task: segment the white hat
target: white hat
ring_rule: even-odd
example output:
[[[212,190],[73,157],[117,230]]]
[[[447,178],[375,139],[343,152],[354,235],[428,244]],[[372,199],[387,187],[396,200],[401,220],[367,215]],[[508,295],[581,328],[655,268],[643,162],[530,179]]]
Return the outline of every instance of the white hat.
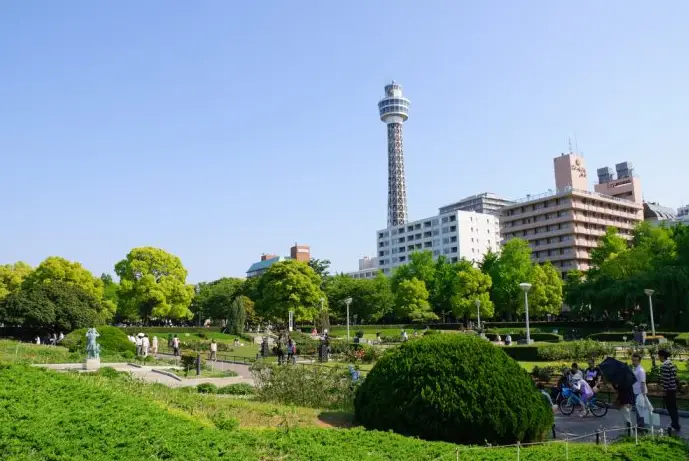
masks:
[[[139,333],[138,336],[139,337],[144,337],[144,334],[143,333]]]

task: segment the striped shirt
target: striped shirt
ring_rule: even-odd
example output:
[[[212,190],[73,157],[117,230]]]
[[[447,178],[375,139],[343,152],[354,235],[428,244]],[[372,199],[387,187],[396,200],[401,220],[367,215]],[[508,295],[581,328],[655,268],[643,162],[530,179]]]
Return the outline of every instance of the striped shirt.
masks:
[[[660,366],[661,381],[664,391],[677,391],[677,369],[674,363],[668,359]]]

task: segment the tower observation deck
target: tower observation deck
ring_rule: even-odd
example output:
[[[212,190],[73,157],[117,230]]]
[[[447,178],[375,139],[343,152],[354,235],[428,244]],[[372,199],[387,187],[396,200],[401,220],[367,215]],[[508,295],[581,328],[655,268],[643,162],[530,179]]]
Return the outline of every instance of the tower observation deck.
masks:
[[[408,118],[410,101],[402,96],[402,86],[394,82],[385,86],[385,97],[378,104],[381,120],[387,124],[388,142],[388,227],[405,224],[408,219],[406,182],[404,168],[402,125]]]

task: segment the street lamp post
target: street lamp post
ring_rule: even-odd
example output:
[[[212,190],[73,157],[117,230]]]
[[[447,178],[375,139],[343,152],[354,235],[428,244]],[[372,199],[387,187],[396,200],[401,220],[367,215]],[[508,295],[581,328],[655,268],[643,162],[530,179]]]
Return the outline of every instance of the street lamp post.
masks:
[[[528,299],[528,293],[532,286],[530,283],[520,283],[519,286],[524,292],[525,302],[525,307],[526,329],[526,343],[529,344],[531,343],[530,330],[529,322]]]
[[[652,289],[645,289],[644,292],[648,297],[649,302],[650,314],[651,325],[652,331],[652,335],[654,336],[656,335],[655,330],[654,317],[653,312],[652,295],[654,294],[654,290]]]
[[[479,299],[475,299],[475,304],[477,308],[477,318],[478,328],[480,331],[481,327],[480,310],[481,301]]]
[[[347,329],[347,343],[351,342],[350,341],[350,328],[349,311],[350,305],[352,301],[352,297],[344,299],[344,303],[346,304],[346,313],[347,319],[346,323]]]

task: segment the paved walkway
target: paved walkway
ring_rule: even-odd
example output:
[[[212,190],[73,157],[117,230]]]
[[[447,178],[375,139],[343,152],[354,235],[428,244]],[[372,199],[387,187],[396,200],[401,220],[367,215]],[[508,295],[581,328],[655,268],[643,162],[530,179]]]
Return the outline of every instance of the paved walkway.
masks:
[[[580,413],[576,410],[571,416],[566,416],[558,411],[555,415],[555,425],[557,439],[574,438],[582,435],[595,433],[597,430],[621,428],[625,428],[625,423],[622,418],[621,414],[618,410],[610,408],[607,414],[603,418],[598,418],[591,415],[584,418],[580,417]],[[689,418],[680,418],[680,424],[683,429],[678,435],[685,439],[689,439]],[[606,433],[607,440],[610,441],[626,435],[626,430],[614,430]],[[661,428],[664,429],[670,425],[670,420],[669,416],[660,414]],[[590,442],[595,442],[595,434],[579,440]],[[636,414],[632,412],[632,419],[634,420]]]
[[[227,371],[230,370],[237,372],[239,376],[233,377],[207,378],[180,378],[167,371],[174,367],[165,365],[159,366],[140,366],[128,363],[102,363],[100,368],[109,367],[121,372],[127,372],[135,377],[151,383],[159,383],[171,387],[189,387],[196,386],[203,383],[212,383],[219,387],[231,384],[242,383],[253,385],[253,380],[247,366],[243,365],[220,362],[212,363],[214,369]],[[83,370],[84,363],[68,363],[66,364],[55,364],[35,365],[41,367],[59,371]]]

